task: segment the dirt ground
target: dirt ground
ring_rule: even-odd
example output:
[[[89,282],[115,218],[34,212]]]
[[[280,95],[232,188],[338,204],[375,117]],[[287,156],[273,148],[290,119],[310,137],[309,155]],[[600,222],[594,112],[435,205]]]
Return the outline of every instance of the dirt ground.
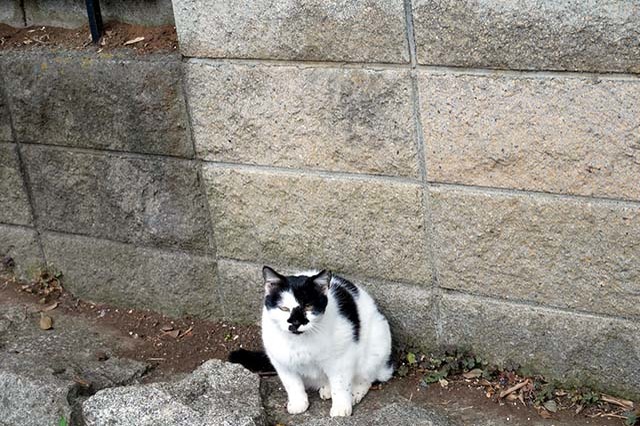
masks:
[[[21,289],[21,285],[6,281],[0,285],[0,299],[22,303],[37,304],[40,310],[85,318],[100,328],[114,329],[118,333],[130,339],[130,345],[113,355],[132,359],[150,364],[152,368],[144,378],[146,382],[158,381],[178,373],[188,373],[210,358],[226,359],[231,351],[240,348],[244,348],[252,350],[259,349],[261,340],[259,328],[255,326],[247,326],[207,321],[188,317],[172,318],[150,311],[118,308],[102,304],[97,304],[77,299],[65,292],[59,295],[55,294],[43,300],[41,295],[30,294]]]
[[[4,303],[11,302],[34,305],[41,311],[81,317],[128,340],[130,344],[113,356],[129,358],[149,363],[152,367],[150,371],[144,378],[145,382],[165,380],[177,374],[190,372],[210,358],[226,359],[231,351],[242,347],[253,350],[261,349],[260,327],[208,321],[192,318],[172,318],[151,311],[121,308],[79,300],[65,292],[53,291],[47,295],[30,293],[25,283],[17,283],[14,279],[0,276],[0,298]],[[501,424],[562,425],[576,426],[581,425],[619,426],[625,424],[623,418],[602,416],[606,412],[593,406],[576,415],[575,406],[561,409],[544,419],[535,408],[518,400],[512,401],[487,396],[486,388],[479,379],[466,379],[460,376],[448,377],[446,387],[438,383],[426,386],[421,383],[422,374],[411,372],[405,377],[395,377],[389,382],[374,389],[368,398],[375,402],[376,398],[388,393],[401,396],[421,405],[438,408],[469,424],[474,424],[475,416],[481,413],[483,417],[495,419]],[[105,354],[95,354],[99,358]]]
[[[92,43],[88,25],[75,29],[68,29],[53,27],[41,26],[22,28],[16,28],[0,23],[0,50],[21,50],[43,48],[52,49],[79,50],[83,49],[108,52],[120,49],[124,49],[138,53],[145,54],[155,52],[176,51],[178,46],[175,26],[146,27],[115,22],[110,22],[105,25],[104,35],[97,46]]]

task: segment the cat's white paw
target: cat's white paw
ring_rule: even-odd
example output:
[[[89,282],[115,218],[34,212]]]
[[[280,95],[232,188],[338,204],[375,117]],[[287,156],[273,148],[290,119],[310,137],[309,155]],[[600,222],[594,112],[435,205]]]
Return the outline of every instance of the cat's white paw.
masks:
[[[287,406],[287,411],[291,414],[297,414],[305,412],[308,408],[309,407],[309,403],[307,398],[302,399],[302,398],[294,400],[289,400]]]
[[[354,405],[360,402],[368,392],[370,388],[370,384],[368,383],[361,383],[354,385],[352,389],[352,404]]]
[[[346,404],[342,403],[336,403],[334,399],[330,412],[330,416],[333,417],[342,417],[351,416],[352,412],[352,405],[349,403]]]
[[[326,400],[331,399],[331,390],[330,385],[324,385],[326,386],[322,386],[319,390],[319,395],[321,399]]]

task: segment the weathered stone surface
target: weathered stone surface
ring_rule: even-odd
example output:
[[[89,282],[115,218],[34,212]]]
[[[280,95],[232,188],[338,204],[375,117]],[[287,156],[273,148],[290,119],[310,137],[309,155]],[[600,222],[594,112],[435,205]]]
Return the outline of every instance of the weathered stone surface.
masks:
[[[219,360],[209,360],[189,376],[179,382],[159,383],[141,386],[135,386],[107,389],[99,392],[83,403],[82,410],[87,426],[215,426],[266,425],[265,416],[260,397],[258,376],[236,364],[225,363]]]
[[[38,326],[39,314],[34,306],[6,305],[0,303],[0,392],[2,399],[0,406],[0,424],[28,426],[57,425],[61,417],[75,425],[75,404],[82,399],[82,394],[107,387],[134,382],[148,369],[145,364],[135,361],[120,359],[112,356],[106,361],[97,360],[95,354],[98,350],[110,352],[124,343],[103,331],[95,329],[84,319],[69,317],[54,311],[49,313],[54,319],[54,329],[43,331]],[[83,389],[79,382],[87,383],[89,388]]]
[[[117,0],[100,0],[100,6],[104,22],[112,20],[134,24],[153,26],[160,25],[170,25],[174,23],[171,0],[128,0],[124,2]],[[28,25],[40,25],[55,26],[67,28],[76,28],[87,24],[87,16],[86,5],[83,0],[24,0],[25,11]]]
[[[362,283],[368,292],[373,296],[382,312],[386,317],[391,327],[394,345],[401,347],[419,348],[425,352],[436,349],[436,321],[434,309],[434,301],[431,290],[412,285],[367,281]]]
[[[310,408],[305,413],[292,415],[288,414],[285,409],[287,400],[286,393],[277,377],[267,377],[262,379],[261,387],[264,403],[268,416],[269,424],[279,424],[309,426],[316,426],[333,425],[337,426],[392,425],[451,426],[461,424],[467,424],[480,425],[480,423],[460,423],[445,416],[441,407],[423,407],[413,403],[401,395],[401,386],[393,380],[383,385],[383,391],[370,391],[360,403],[355,406],[351,417],[345,418],[329,418],[330,400],[321,400],[316,392],[309,391]]]
[[[293,0],[271,2],[266,0],[231,2],[216,0],[174,0],[174,11],[181,52],[186,56],[237,58],[312,60],[407,63],[410,59],[406,35],[404,6],[402,0],[368,0],[358,3],[335,0],[307,0],[302,2]]]
[[[77,233],[138,244],[171,247],[202,251],[212,251],[205,198],[200,187],[196,166],[188,161],[170,159],[129,157],[118,155],[84,153],[57,148],[32,145],[24,145],[23,149],[24,157],[32,188],[36,213],[43,228],[56,231]]]
[[[13,141],[11,126],[10,113],[8,104],[4,90],[3,76],[0,75],[0,142],[6,142]],[[2,62],[2,58],[0,55],[0,62]]]
[[[0,259],[7,255],[14,260],[15,265],[14,270],[20,276],[26,276],[28,271],[32,270],[44,263],[39,246],[36,232],[33,228],[5,225],[0,224]]]
[[[130,55],[113,56],[82,52],[70,52],[51,54],[36,51],[7,54],[0,61],[0,70],[4,76],[7,94],[12,108],[16,137],[19,141],[49,144],[191,157],[194,151],[188,134],[186,106],[181,87],[181,68],[179,56],[172,54],[156,55],[143,59]]]
[[[246,323],[258,323],[261,317],[263,303],[264,287],[261,270],[262,265],[255,264],[224,259],[218,259],[219,284],[225,319],[235,322]]]
[[[471,346],[476,353],[498,364],[517,363],[543,374],[549,379],[556,379],[569,384],[594,387],[601,390],[617,393],[632,399],[640,397],[640,330],[635,322],[578,314],[482,299],[461,295],[444,295],[441,307],[442,344]]]
[[[23,27],[24,23],[22,14],[20,6],[20,0],[2,0],[2,6],[0,9],[0,23],[9,25],[15,27]]]
[[[74,295],[96,301],[115,304],[119,306],[152,309],[172,316],[195,315],[201,317],[222,317],[216,286],[216,272],[215,259],[183,253],[175,253],[148,248],[136,247],[119,243],[85,237],[45,233],[42,237],[47,260],[64,273],[65,285]]]
[[[438,247],[437,264],[440,285],[447,288],[504,298],[525,299],[552,306],[573,308],[592,312],[628,316],[640,316],[640,207],[612,202],[598,202],[566,199],[552,196],[536,197],[444,188],[431,188],[432,219]]]
[[[428,177],[430,181],[461,183],[473,185],[514,188],[541,191],[640,200],[640,102],[640,80],[610,78],[597,80],[577,77],[528,77],[450,74],[419,72],[422,121],[425,137]]]
[[[380,309],[387,318],[390,324],[395,345],[409,345],[414,348],[419,347],[426,349],[435,348],[436,344],[435,327],[431,291],[416,286],[391,283],[377,282],[370,280],[363,281],[350,277],[345,277],[362,286],[376,301]],[[246,323],[255,323],[259,322],[262,312],[264,289],[261,270],[263,265],[224,259],[220,259],[218,263],[221,290],[226,318],[231,321]],[[297,270],[271,265],[281,272],[295,274]],[[341,271],[335,270],[334,273],[341,275]]]
[[[30,225],[32,221],[31,213],[25,185],[20,170],[19,161],[15,144],[8,144],[0,143],[0,222],[24,225]]]
[[[419,185],[380,179],[334,178],[315,176],[304,176],[286,172],[264,172],[245,168],[233,169],[209,165],[203,168],[213,218],[219,257],[288,265],[305,265],[309,268],[319,266],[359,276],[421,284],[430,281],[430,269],[426,255],[426,247],[422,208],[422,191]]]
[[[326,170],[409,176],[418,176],[418,163],[410,95],[411,87],[409,72],[402,70],[368,70],[348,68],[309,68],[293,66],[253,65],[193,62],[186,65],[188,95],[198,156],[207,160],[291,167],[303,167]]]
[[[499,0],[475,1],[444,0],[415,0],[413,6],[418,62],[424,64],[517,69],[536,69],[619,72],[640,72],[640,30],[636,24],[640,19],[640,8],[637,3],[624,0],[616,0],[605,2],[597,0],[538,0],[526,2],[510,2]]]
[[[450,421],[445,417],[432,410],[425,409],[406,401],[381,407],[375,410],[368,410],[352,417],[344,418],[333,418],[324,416],[320,418],[312,419],[301,424],[303,426],[358,426],[381,425],[408,426],[447,426],[455,424]]]

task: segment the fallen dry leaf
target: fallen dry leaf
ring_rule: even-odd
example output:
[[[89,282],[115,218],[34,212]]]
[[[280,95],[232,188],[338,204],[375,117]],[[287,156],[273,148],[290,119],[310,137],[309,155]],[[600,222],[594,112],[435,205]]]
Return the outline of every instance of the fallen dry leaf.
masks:
[[[91,383],[88,381],[80,377],[76,376],[72,380],[83,387],[88,388],[91,386]]]
[[[442,388],[447,388],[449,383],[445,378],[437,380]]]
[[[145,38],[141,36],[142,37],[137,37],[133,39],[127,41],[123,44],[124,46],[134,44],[143,41]]]
[[[53,321],[51,317],[42,314],[39,323],[39,327],[43,330],[47,330],[51,329],[53,325]]]
[[[470,372],[463,373],[463,377],[468,379],[477,378],[481,376],[483,372],[482,369],[477,368],[469,371]]]
[[[543,403],[543,405],[547,411],[554,413],[557,412],[558,409],[557,404],[555,401],[556,400],[548,400]]]
[[[174,327],[170,325],[166,325],[161,328],[161,330],[164,332],[168,332],[174,330]]]
[[[165,333],[173,338],[177,338],[179,336],[180,332],[181,331],[177,329],[175,330],[174,330],[166,332]]]
[[[538,410],[538,414],[541,415],[539,416],[545,419],[549,419],[553,417],[552,416],[546,409],[542,408]]]
[[[53,302],[53,303],[49,305],[42,308],[41,311],[42,312],[47,312],[53,310],[57,308],[59,304],[58,302]]]

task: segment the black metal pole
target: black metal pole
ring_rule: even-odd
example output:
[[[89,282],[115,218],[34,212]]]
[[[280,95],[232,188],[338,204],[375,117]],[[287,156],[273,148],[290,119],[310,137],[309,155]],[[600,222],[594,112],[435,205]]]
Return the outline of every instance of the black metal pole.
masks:
[[[85,0],[89,22],[90,29],[93,43],[98,43],[103,33],[103,25],[99,2],[99,0]]]

